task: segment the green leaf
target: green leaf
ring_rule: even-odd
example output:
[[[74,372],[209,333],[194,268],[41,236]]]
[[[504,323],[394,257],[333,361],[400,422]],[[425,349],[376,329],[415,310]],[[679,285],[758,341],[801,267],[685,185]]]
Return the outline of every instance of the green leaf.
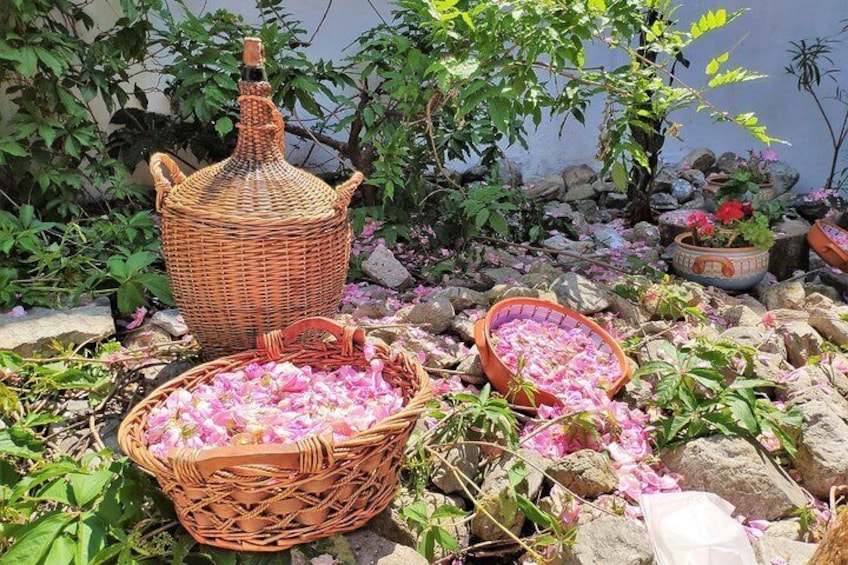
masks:
[[[75,543],[68,535],[61,535],[54,540],[44,561],[44,565],[73,565],[74,561],[74,555]]]
[[[506,221],[504,217],[498,212],[492,212],[489,217],[489,225],[499,234],[504,236],[508,234],[508,226]]]
[[[726,52],[712,59],[708,64],[706,68],[706,74],[711,75],[717,73],[722,63],[726,62],[729,58],[729,54],[730,53]]]
[[[77,524],[77,541],[74,558],[75,565],[88,565],[91,559],[102,551],[108,540],[107,528],[97,516],[89,512],[81,514]]]
[[[154,273],[147,273],[136,277],[136,280],[142,284],[150,293],[167,305],[174,306],[175,302],[172,292],[169,279],[167,275]]]
[[[18,63],[16,66],[16,70],[27,78],[31,78],[35,73],[38,60],[35,50],[31,47],[23,46],[18,50]]]
[[[132,313],[138,308],[145,304],[144,294],[140,283],[132,280],[122,284],[119,288],[117,294],[117,303],[118,309],[121,313],[126,314]]]
[[[554,523],[552,517],[548,514],[544,512],[532,501],[524,495],[519,494],[517,499],[519,507],[526,517],[536,524],[544,528],[553,527]]]
[[[43,448],[43,444],[30,432],[14,427],[0,430],[0,455],[9,455],[26,459],[38,460],[42,458]]]
[[[496,128],[503,134],[508,134],[510,120],[508,114],[510,110],[510,105],[508,101],[502,98],[494,98],[489,101],[489,110],[492,121]]]
[[[158,255],[155,253],[147,251],[135,252],[126,259],[127,276],[131,276],[141,271],[153,263],[158,259]]]
[[[750,405],[742,398],[735,395],[728,395],[725,400],[733,415],[751,434],[755,436],[759,435],[761,431],[759,423],[752,410]]]
[[[2,557],[2,565],[32,565],[40,563],[50,550],[53,543],[62,530],[71,520],[73,516],[64,512],[52,512],[43,516],[36,521],[21,528],[14,544]]]
[[[431,519],[436,520],[447,518],[462,517],[467,513],[453,504],[443,504],[436,509],[431,515]]]
[[[475,221],[475,225],[478,230],[482,228],[486,223],[489,218],[490,214],[490,210],[487,208],[483,208],[476,214]]]
[[[401,509],[401,516],[406,519],[421,525],[426,525],[428,521],[425,502],[422,500],[418,500],[411,504]]]
[[[611,172],[614,185],[618,190],[623,191],[628,187],[628,176],[627,171],[623,164],[619,162],[615,162],[612,166]]]
[[[228,117],[222,117],[216,121],[215,126],[216,131],[223,137],[234,129],[234,125],[232,120]]]
[[[431,528],[431,529],[435,542],[442,547],[452,552],[457,552],[461,550],[461,547],[456,538],[443,527],[436,525]]]
[[[115,475],[108,469],[101,469],[90,474],[74,473],[69,476],[69,479],[76,504],[80,507],[86,506],[100,494]]]

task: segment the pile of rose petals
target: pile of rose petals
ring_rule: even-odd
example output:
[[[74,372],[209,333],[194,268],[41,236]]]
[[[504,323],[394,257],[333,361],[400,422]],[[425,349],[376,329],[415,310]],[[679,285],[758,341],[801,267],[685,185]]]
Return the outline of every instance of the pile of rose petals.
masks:
[[[168,457],[173,449],[182,447],[204,449],[231,445],[285,443],[296,442],[312,436],[332,434],[335,441],[342,441],[396,413],[402,408],[404,400],[401,392],[382,379],[383,364],[379,359],[372,359],[369,368],[361,370],[348,366],[343,366],[333,371],[314,371],[308,366],[298,367],[288,362],[278,363],[252,364],[239,371],[217,374],[208,382],[191,391],[180,389],[172,392],[162,404],[151,410],[148,416],[146,437],[151,454],[163,458]]]
[[[570,382],[575,379],[585,380],[598,387],[604,388],[621,375],[621,369],[618,359],[607,346],[602,349],[582,327],[564,328],[552,322],[529,319],[515,319],[499,326],[493,332],[495,351],[508,369],[520,378],[531,382],[540,390],[559,396],[571,393]]]

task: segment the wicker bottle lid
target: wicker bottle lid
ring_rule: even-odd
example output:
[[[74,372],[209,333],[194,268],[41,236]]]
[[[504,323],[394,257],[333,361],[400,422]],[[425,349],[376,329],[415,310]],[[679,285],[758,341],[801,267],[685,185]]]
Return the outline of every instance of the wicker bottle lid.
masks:
[[[244,68],[239,85],[240,118],[238,139],[234,154],[224,161],[199,170],[186,178],[165,162],[174,180],[173,186],[165,180],[154,175],[159,193],[158,206],[178,215],[196,216],[217,221],[247,223],[287,219],[326,218],[346,209],[352,192],[336,190],[315,176],[291,165],[285,161],[284,121],[270,97],[270,85],[264,76],[264,53],[260,39],[248,37],[244,43]]]

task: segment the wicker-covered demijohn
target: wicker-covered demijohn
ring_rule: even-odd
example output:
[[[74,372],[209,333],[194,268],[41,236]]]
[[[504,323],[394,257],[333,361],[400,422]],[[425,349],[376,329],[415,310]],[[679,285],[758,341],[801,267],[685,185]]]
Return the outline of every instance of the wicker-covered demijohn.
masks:
[[[197,338],[207,358],[250,349],[260,333],[287,325],[303,317],[332,314],[337,310],[347,273],[351,234],[346,212],[353,193],[364,177],[358,172],[335,190],[318,178],[286,163],[284,152],[284,121],[270,98],[270,84],[265,80],[261,43],[252,37],[245,41],[245,65],[239,85],[241,113],[237,145],[231,157],[186,177],[167,154],[153,154],[150,165],[157,192],[157,208],[162,214],[163,249],[176,303],[193,335]]]
[[[385,344],[375,343],[376,357],[384,362],[383,379],[402,391],[405,403],[399,412],[335,445],[331,436],[312,437],[294,444],[241,445],[204,450],[178,449],[167,459],[160,459],[149,452],[145,436],[149,411],[164,402],[173,391],[182,389],[190,391],[211,380],[216,374],[241,369],[251,363],[281,360],[330,372],[346,364],[363,371],[368,366],[363,349],[364,337],[362,330],[341,326],[325,318],[309,318],[296,323],[285,330],[266,333],[258,340],[258,349],[202,364],[157,389],[129,413],[119,429],[118,440],[122,450],[146,472],[155,476],[165,493],[173,499],[180,522],[198,542],[240,551],[276,551],[360,527],[390,504],[396,490],[405,443],[432,394],[429,379],[417,360],[403,353],[394,354]],[[336,337],[336,341],[301,341],[297,339],[304,332],[327,331]]]

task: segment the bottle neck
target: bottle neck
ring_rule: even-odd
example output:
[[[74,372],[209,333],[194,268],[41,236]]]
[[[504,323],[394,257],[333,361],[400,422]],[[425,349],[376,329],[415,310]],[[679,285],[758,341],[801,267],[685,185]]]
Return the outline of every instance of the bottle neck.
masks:
[[[241,107],[238,139],[233,158],[242,160],[257,161],[284,160],[284,141],[281,124],[279,117],[274,115],[273,105],[257,98],[263,98],[270,101],[270,85],[266,80],[258,81],[244,79],[245,75],[259,70],[264,77],[264,70],[260,67],[245,67],[242,73],[243,80],[239,81],[239,90],[242,97],[239,101]]]

